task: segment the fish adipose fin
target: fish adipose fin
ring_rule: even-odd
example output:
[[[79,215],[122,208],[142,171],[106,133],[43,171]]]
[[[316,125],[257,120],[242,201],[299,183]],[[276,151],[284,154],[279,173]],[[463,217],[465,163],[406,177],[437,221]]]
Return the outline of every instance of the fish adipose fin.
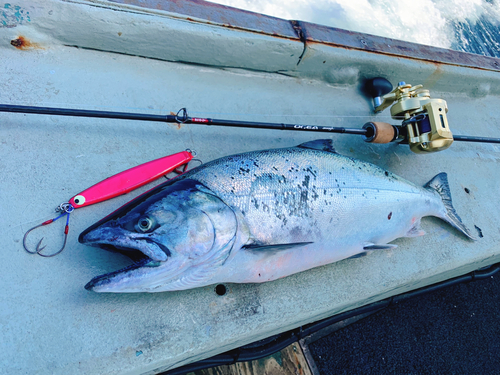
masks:
[[[296,147],[306,148],[323,151],[332,153],[336,153],[335,149],[334,149],[332,140],[330,139],[318,139],[320,140],[316,140],[303,143]]]
[[[432,179],[424,186],[427,190],[436,192],[439,194],[446,209],[446,213],[444,217],[441,218],[457,229],[469,238],[473,240],[477,240],[465,226],[457,213],[452,205],[451,194],[446,173],[443,172],[438,174]]]
[[[276,245],[260,245],[256,244],[244,245],[243,249],[255,251],[269,251],[274,252],[279,251],[286,250],[307,245],[314,243],[312,242],[301,242],[299,243],[275,244]]]

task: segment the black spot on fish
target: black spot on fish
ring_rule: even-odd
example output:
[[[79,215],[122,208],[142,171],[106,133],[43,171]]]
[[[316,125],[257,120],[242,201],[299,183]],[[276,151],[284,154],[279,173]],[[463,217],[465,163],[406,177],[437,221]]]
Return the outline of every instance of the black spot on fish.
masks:
[[[305,186],[303,187],[308,188],[310,179],[310,176],[307,175],[304,177],[304,181],[302,182],[302,186]]]
[[[256,209],[259,209],[259,205],[256,199],[253,199],[253,202]]]
[[[259,166],[255,160],[253,163],[253,165],[258,168],[259,168]]]
[[[307,171],[315,177],[316,177],[316,173],[310,168],[312,167],[309,167],[305,170]]]
[[[307,204],[308,198],[308,191],[302,191],[300,195],[300,199],[301,203],[303,203]]]
[[[484,237],[482,232],[481,228],[477,227],[479,226],[474,225],[474,226],[477,231],[480,238],[483,238]]]

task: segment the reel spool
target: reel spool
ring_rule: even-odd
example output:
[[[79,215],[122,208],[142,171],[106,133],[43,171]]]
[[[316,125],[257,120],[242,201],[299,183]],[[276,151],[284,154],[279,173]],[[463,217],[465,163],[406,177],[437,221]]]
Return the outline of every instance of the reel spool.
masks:
[[[392,118],[402,120],[402,129],[392,131],[396,133],[392,141],[402,140],[405,132],[411,151],[418,153],[427,153],[439,151],[446,149],[453,143],[453,135],[449,128],[447,117],[448,108],[445,100],[430,97],[429,90],[424,89],[422,85],[413,86],[404,82],[399,82],[398,86],[393,89],[389,81],[384,78],[378,77],[367,82],[367,91],[373,96],[375,112],[380,112],[389,107]],[[375,127],[375,134],[378,123],[369,123],[364,125],[369,129]],[[376,138],[371,142],[376,142]]]

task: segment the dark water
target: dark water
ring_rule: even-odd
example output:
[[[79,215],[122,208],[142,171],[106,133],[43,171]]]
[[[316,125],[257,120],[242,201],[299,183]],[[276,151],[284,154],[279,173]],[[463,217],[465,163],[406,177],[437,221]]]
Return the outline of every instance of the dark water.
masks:
[[[496,25],[485,16],[481,16],[479,20],[475,23],[467,22],[455,22],[453,26],[455,31],[455,41],[452,43],[451,48],[456,50],[494,57],[500,57],[500,26]]]
[[[466,284],[457,285],[399,303],[311,344],[310,349],[322,375],[337,374],[500,374],[500,273],[496,273],[494,277]]]

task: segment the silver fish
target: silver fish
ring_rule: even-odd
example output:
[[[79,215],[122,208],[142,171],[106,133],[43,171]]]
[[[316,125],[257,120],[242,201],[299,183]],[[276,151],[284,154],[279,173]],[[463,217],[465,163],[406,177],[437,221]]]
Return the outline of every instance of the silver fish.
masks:
[[[396,247],[388,243],[397,238],[424,235],[419,225],[423,216],[436,216],[449,223],[469,238],[474,239],[453,208],[446,173],[440,173],[422,188],[375,165],[335,153],[330,140],[318,140],[295,147],[251,152],[220,158],[192,170],[140,196],[86,230],[79,237],[80,242],[129,255],[137,262],[124,269],[94,278],[86,285],[86,289],[98,292],[156,292],[188,289],[219,283],[254,283],[270,281],[312,268],[345,259],[362,256],[374,251]]]

